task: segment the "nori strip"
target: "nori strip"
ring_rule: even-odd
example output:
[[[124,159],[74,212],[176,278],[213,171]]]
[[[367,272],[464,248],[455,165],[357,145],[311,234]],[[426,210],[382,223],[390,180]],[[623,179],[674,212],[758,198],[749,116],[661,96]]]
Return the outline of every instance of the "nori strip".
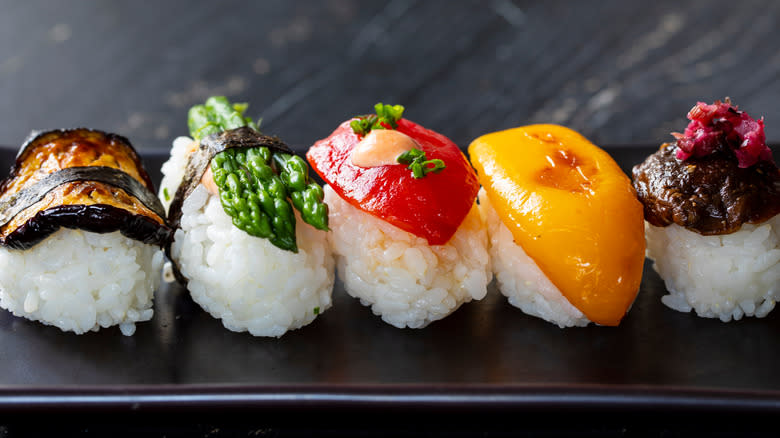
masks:
[[[47,193],[65,183],[77,181],[91,181],[102,182],[120,188],[137,199],[161,218],[165,216],[164,208],[157,197],[137,180],[121,170],[103,166],[92,166],[88,167],[76,167],[66,168],[48,175],[44,178],[12,195],[6,200],[0,199],[0,227],[4,226],[18,214],[44,198]]]
[[[266,147],[275,151],[290,154],[295,154],[288,146],[279,139],[261,134],[250,127],[245,126],[209,135],[201,139],[198,149],[192,152],[188,161],[184,176],[168,209],[168,223],[174,232],[180,225],[182,213],[181,209],[184,201],[197,187],[215,155],[227,149],[234,148],[247,148]],[[176,262],[170,254],[170,241],[166,248],[166,254],[172,262],[174,275],[181,284],[187,286],[187,280],[180,272]]]
[[[190,155],[184,176],[169,207],[168,223],[174,230],[179,228],[181,217],[181,208],[184,201],[196,188],[215,155],[229,148],[247,148],[266,147],[275,151],[290,154],[294,154],[292,150],[278,138],[264,135],[246,126],[203,137],[198,148]]]

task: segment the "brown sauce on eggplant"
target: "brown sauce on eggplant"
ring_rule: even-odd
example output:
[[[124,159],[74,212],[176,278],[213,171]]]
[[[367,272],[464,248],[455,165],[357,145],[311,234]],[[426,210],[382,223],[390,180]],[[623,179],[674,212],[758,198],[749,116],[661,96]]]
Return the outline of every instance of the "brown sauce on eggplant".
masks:
[[[34,135],[23,145],[9,176],[0,183],[0,205],[3,210],[0,214],[0,245],[18,249],[27,249],[39,242],[62,226],[103,233],[119,230],[125,236],[150,244],[164,246],[169,239],[171,232],[164,219],[164,210],[154,194],[154,187],[137,154],[128,141],[120,136],[82,128],[70,130],[56,130]]]
[[[704,235],[717,235],[735,232],[745,223],[756,224],[761,223],[780,213],[780,170],[770,161],[761,161],[748,168],[739,168],[737,160],[733,153],[721,151],[702,157],[691,157],[683,162],[675,157],[675,143],[661,145],[659,150],[633,169],[633,185],[644,208],[645,219],[652,225],[662,227],[673,223]]]

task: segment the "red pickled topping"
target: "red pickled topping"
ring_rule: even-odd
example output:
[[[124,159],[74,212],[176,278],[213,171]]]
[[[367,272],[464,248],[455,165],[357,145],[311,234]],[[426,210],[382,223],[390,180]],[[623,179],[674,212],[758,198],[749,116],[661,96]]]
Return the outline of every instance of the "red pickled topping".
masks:
[[[353,165],[350,154],[363,137],[356,135],[350,126],[350,120],[343,123],[327,138],[317,141],[307,153],[307,158],[313,168],[341,197],[354,206],[417,236],[424,238],[432,245],[442,245],[450,240],[474,204],[479,188],[476,173],[458,147],[446,137],[405,119],[400,119],[396,130],[414,139],[429,160],[442,159],[447,167],[438,173],[429,173],[423,178],[415,179],[407,165],[399,164],[378,166],[365,168]]]
[[[774,162],[771,151],[766,144],[763,119],[756,120],[749,116],[746,112],[738,110],[737,106],[732,106],[730,100],[726,97],[725,102],[717,101],[710,105],[699,101],[689,112],[687,116],[691,121],[683,134],[673,133],[677,140],[676,158],[683,160],[693,157],[700,157],[724,150],[729,150],[733,151],[738,161],[738,167],[743,168],[750,167],[760,161]]]

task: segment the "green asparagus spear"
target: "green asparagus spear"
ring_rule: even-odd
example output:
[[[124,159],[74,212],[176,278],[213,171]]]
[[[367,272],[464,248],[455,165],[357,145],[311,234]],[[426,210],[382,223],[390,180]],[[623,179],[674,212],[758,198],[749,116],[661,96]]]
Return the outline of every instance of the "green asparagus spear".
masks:
[[[282,153],[274,153],[273,157],[281,178],[288,190],[294,207],[300,212],[303,220],[318,229],[328,230],[328,215],[327,205],[323,203],[324,193],[321,187],[315,182],[308,180],[308,166],[301,157]]]
[[[203,105],[196,105],[191,108],[188,113],[188,126],[192,137],[196,139],[202,138],[208,135],[217,133],[222,130],[218,124],[214,121],[207,108]]]
[[[228,149],[216,155],[211,164],[214,180],[219,189],[222,206],[226,213],[231,216],[234,225],[253,236],[267,238],[276,246],[297,253],[295,234],[295,218],[287,197],[287,191],[279,176],[275,174],[259,149],[267,148],[255,148],[244,151],[239,149]]]
[[[200,139],[208,135],[220,132],[226,130],[246,126],[258,131],[258,126],[251,118],[242,116],[248,107],[248,104],[242,103],[230,104],[228,100],[222,96],[215,96],[207,99],[206,104],[193,106],[188,113],[188,126],[192,137],[196,139]]]
[[[211,113],[213,113],[216,120],[222,129],[223,130],[228,130],[238,128],[247,125],[246,120],[239,111],[230,104],[226,97],[222,96],[214,96],[207,99],[205,105],[206,109]],[[247,106],[245,105],[239,105],[239,109],[245,110]]]
[[[295,236],[295,219],[290,202],[301,214],[303,220],[318,229],[328,230],[328,211],[322,188],[308,177],[308,166],[302,158],[261,147],[244,150],[228,149],[214,156],[211,166],[215,182],[219,189],[222,206],[237,227],[254,236],[267,238],[278,247],[297,252]],[[202,105],[193,106],[188,113],[188,127],[193,138],[200,139],[208,135],[231,129],[247,126],[259,132],[258,125],[250,118],[243,115],[248,107],[246,103],[231,103],[224,96],[212,96]]]

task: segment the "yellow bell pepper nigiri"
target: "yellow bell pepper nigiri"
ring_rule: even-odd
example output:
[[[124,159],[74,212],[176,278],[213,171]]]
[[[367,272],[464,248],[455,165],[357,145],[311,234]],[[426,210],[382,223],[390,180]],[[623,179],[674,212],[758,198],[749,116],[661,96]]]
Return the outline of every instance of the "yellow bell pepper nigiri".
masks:
[[[469,148],[472,163],[477,170],[480,182],[503,224],[510,230],[514,239],[568,301],[591,321],[602,325],[617,326],[635,299],[641,281],[645,249],[643,211],[628,178],[608,154],[574,131],[558,125],[532,125],[484,135],[473,141]]]

